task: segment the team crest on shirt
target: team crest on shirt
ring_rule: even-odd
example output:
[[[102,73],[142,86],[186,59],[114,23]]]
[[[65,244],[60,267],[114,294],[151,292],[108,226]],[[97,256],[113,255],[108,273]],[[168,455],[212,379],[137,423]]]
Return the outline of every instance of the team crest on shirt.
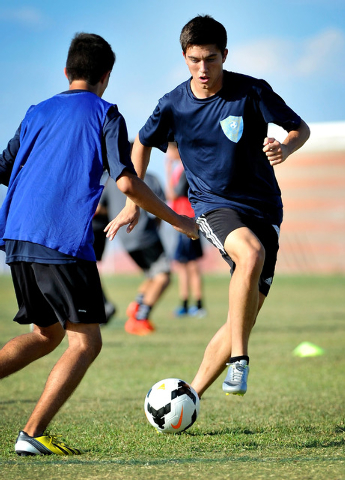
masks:
[[[240,116],[230,116],[225,119],[219,122],[224,133],[229,139],[235,143],[239,141],[242,136],[243,130],[243,118]]]

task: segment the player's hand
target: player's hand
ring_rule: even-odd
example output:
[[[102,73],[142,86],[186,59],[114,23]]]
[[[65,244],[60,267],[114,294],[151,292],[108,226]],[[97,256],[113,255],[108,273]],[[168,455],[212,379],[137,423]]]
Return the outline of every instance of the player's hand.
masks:
[[[196,223],[194,218],[192,218],[185,216],[180,216],[180,225],[178,226],[174,226],[175,229],[180,232],[186,235],[193,240],[195,240],[199,238],[199,232],[198,234],[199,229],[198,225]]]
[[[121,227],[128,225],[126,230],[129,234],[137,224],[139,220],[140,214],[140,208],[134,204],[126,205],[120,213],[108,224],[104,230],[106,232],[106,236],[109,240],[113,240],[116,234]]]
[[[264,146],[263,151],[266,155],[267,158],[272,166],[279,164],[285,161],[289,154],[287,147],[274,138],[266,137],[264,141]]]

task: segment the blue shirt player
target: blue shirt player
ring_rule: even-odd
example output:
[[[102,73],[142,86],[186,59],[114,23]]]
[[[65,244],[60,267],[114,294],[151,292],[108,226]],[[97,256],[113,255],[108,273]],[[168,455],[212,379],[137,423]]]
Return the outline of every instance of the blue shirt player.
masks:
[[[99,324],[105,322],[103,299],[93,246],[92,220],[103,189],[101,182],[103,171],[107,169],[121,191],[143,208],[174,225],[176,229],[197,238],[197,230],[194,221],[181,217],[166,206],[137,176],[130,158],[130,149],[125,121],[116,106],[101,99],[107,85],[116,58],[109,44],[99,35],[82,33],[76,35],[70,46],[65,72],[69,82],[69,90],[44,101],[29,109],[19,128],[0,157],[0,182],[8,186],[7,194],[0,211],[0,245],[6,252],[6,261],[10,266],[19,309],[14,320],[21,324],[34,324],[33,331],[10,340],[0,351],[0,378],[4,378],[54,350],[67,334],[68,348],[57,362],[49,376],[42,394],[23,430],[19,432],[15,447],[17,455],[72,455],[81,453],[80,449],[69,447],[54,436],[44,434],[47,426],[78,385],[89,367],[100,351],[102,343]],[[110,226],[116,233],[117,223],[113,221]]]
[[[200,397],[229,364],[229,368],[222,389],[227,393],[242,395],[246,392],[249,369],[248,345],[249,337],[259,311],[268,293],[273,278],[278,248],[279,231],[282,220],[282,202],[273,167],[285,161],[289,155],[302,146],[309,136],[309,127],[272,89],[265,81],[222,69],[228,53],[226,31],[222,24],[207,15],[195,17],[183,27],[180,38],[184,58],[192,77],[161,98],[153,113],[138,134],[133,147],[132,159],[139,177],[144,178],[152,146],[165,152],[169,141],[176,141],[189,184],[189,196],[200,230],[206,238],[216,246],[231,268],[231,280],[229,290],[229,307],[227,320],[207,346],[201,365],[192,383]],[[267,136],[267,123],[279,124],[289,133],[282,143]],[[136,210],[132,202],[127,201],[128,212]]]

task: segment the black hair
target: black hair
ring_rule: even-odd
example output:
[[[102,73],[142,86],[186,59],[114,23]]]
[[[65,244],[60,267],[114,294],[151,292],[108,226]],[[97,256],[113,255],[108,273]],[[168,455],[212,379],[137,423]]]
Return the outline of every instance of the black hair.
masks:
[[[109,43],[100,36],[95,34],[83,33],[77,33],[72,40],[69,48],[66,65],[66,72],[70,83],[75,80],[84,80],[92,86],[97,84],[105,73],[112,70],[116,57]]]
[[[187,23],[182,29],[180,37],[180,43],[184,54],[190,46],[199,45],[216,44],[216,45],[223,55],[227,45],[227,33],[224,26],[209,15],[198,15]]]

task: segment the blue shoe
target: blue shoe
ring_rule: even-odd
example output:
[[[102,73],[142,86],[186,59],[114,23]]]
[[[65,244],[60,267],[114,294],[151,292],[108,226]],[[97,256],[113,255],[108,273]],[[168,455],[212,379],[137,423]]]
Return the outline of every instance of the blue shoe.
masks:
[[[182,306],[177,308],[176,308],[174,312],[174,315],[175,317],[179,317],[184,316],[188,314],[188,310]]]
[[[229,364],[228,372],[226,378],[223,383],[222,387],[223,391],[227,394],[233,394],[242,396],[246,393],[247,389],[247,380],[249,372],[249,367],[246,360],[242,360]]]
[[[202,318],[206,316],[207,315],[207,311],[203,308],[199,308],[195,305],[188,309],[188,314],[195,317]]]

